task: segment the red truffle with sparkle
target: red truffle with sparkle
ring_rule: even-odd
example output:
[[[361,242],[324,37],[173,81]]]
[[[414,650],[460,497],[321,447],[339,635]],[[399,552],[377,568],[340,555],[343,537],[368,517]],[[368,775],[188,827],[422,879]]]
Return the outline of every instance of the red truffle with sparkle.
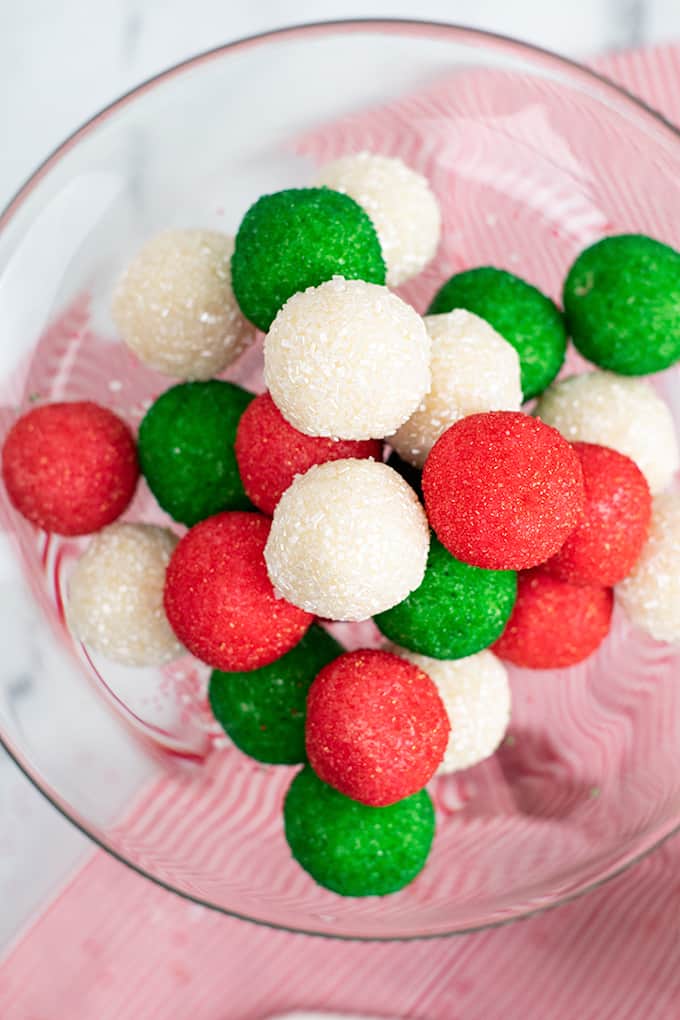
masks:
[[[388,652],[363,649],[343,654],[323,668],[310,687],[307,703],[306,748],[309,761],[319,778],[352,799],[371,806],[387,806],[417,792],[428,782],[441,762],[447,745],[450,728],[448,717],[434,682],[416,666]]]
[[[47,531],[71,536],[92,533],[111,523],[123,513],[133,497],[139,475],[135,440],[128,426],[111,411],[92,402],[58,402],[35,407],[17,420],[6,437],[2,453],[2,473],[9,497],[16,509],[31,522]]]
[[[637,465],[628,457],[610,448],[588,443],[573,443],[583,470],[586,497],[583,520],[568,537],[559,552],[546,563],[546,570],[557,578],[576,584],[612,586],[620,582],[631,572],[641,553],[646,540],[650,522],[652,501],[648,483]]]
[[[584,501],[583,475],[578,457],[570,445],[556,430],[537,419],[518,412],[498,411],[467,416],[455,423],[440,437],[427,458],[422,477],[425,504],[429,520],[440,541],[457,559],[475,566],[491,569],[525,569],[541,563],[557,552],[581,518]]]
[[[226,671],[249,671],[270,664],[295,646],[312,623],[312,615],[275,596],[267,574],[263,552],[271,525],[269,520],[255,513],[227,512],[206,519],[189,530],[176,547],[167,569],[164,596],[165,611],[176,636],[196,657],[215,668]]]
[[[541,568],[522,573],[518,580],[518,594],[514,609],[503,634],[492,647],[498,656],[518,666],[539,669],[554,669],[574,665],[588,658],[598,647],[609,632],[613,605],[613,594],[610,588],[595,586],[575,586],[551,576]]]

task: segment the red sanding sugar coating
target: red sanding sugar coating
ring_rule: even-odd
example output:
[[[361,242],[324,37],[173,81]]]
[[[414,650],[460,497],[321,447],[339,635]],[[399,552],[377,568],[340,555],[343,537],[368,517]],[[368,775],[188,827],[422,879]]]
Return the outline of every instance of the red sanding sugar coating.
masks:
[[[139,474],[135,440],[128,426],[111,411],[92,402],[59,402],[36,407],[19,418],[6,437],[2,453],[2,473],[9,497],[16,508],[29,520],[44,530],[70,536],[86,534],[97,531],[121,515],[133,498]]]
[[[517,600],[504,632],[492,648],[498,656],[518,666],[539,669],[554,669],[574,665],[584,660],[597,649],[609,631],[613,606],[612,589],[598,586],[575,586],[551,577],[541,567],[519,575]]]
[[[178,544],[167,568],[164,598],[165,609],[170,623],[180,641],[199,659],[215,668],[226,671],[246,671],[260,668],[271,663],[293,648],[302,637],[312,622],[312,615],[275,596],[267,574],[263,552],[272,522],[258,514],[243,512],[227,512],[210,517],[191,528]]]
[[[433,681],[417,667],[391,653],[364,649],[343,654],[323,668],[310,687],[307,703],[306,746],[309,762],[319,778],[352,799],[371,806],[387,806],[417,792],[429,781],[443,758],[450,730],[448,716]]]
[[[345,458],[372,458],[378,461],[382,460],[382,444],[376,440],[359,441],[351,440],[338,440],[304,435],[288,423],[276,406],[269,393],[265,392],[252,401],[241,417],[236,438],[235,449],[240,475],[248,497],[263,512],[271,515],[284,491],[289,487],[296,475],[304,473],[314,465]]]
[[[545,569],[554,576],[574,584],[613,586],[625,578],[631,571],[640,555],[646,540],[651,516],[652,501],[648,483],[637,465],[628,457],[607,447],[585,443],[574,443],[573,447],[579,457],[583,471],[586,497],[583,519],[566,540],[560,551],[545,564]]]
[[[422,481],[426,509],[430,523],[442,544],[459,560],[480,567],[491,569],[525,569],[541,563],[557,552],[581,518],[584,500],[583,478],[579,459],[570,445],[556,430],[537,419],[518,412],[497,411],[467,416],[450,427],[435,444],[425,464]]]

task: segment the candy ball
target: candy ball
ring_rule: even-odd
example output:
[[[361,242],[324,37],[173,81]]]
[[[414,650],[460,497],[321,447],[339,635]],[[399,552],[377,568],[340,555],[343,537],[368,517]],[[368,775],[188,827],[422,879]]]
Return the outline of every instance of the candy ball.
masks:
[[[409,305],[383,287],[371,283],[334,277],[331,281],[293,296],[278,314],[264,342],[265,378],[273,399],[286,419],[298,430],[308,435],[360,440],[381,438],[395,431],[413,413],[430,386],[430,338],[421,318]]]
[[[491,267],[480,267],[454,275],[438,291],[428,309],[429,315],[449,312],[455,309],[466,309],[484,319],[509,343],[517,350],[520,359],[522,388],[525,399],[530,399],[544,390],[559,372],[566,352],[567,335],[562,314],[551,300],[530,284],[508,272]]]
[[[343,647],[318,625],[313,624],[298,644],[274,663],[249,672],[212,672],[209,685],[209,700],[214,715],[234,744],[242,751],[258,761],[274,764],[294,764],[306,761],[305,740],[306,699],[309,687],[320,669],[343,652]]]
[[[639,376],[664,370],[680,359],[680,253],[657,240],[641,235],[621,235],[604,238],[581,253],[572,266],[565,282],[563,298],[567,326],[576,347],[585,358],[601,367],[623,375]]]
[[[498,411],[468,416],[450,427],[436,443],[427,459],[423,473],[423,487],[427,514],[436,535],[452,555],[466,563],[490,569],[524,569],[543,562],[558,550],[581,518],[584,501],[583,477],[578,457],[568,442],[556,430],[522,413]]]
[[[637,563],[629,577],[616,587],[616,596],[626,613],[634,623],[658,640],[675,643],[680,642],[680,494],[673,492],[657,496],[654,501],[648,540]]]
[[[309,762],[319,778],[352,799],[371,806],[383,806],[392,804],[420,790],[430,779],[442,761],[447,744],[450,727],[444,706],[434,683],[426,673],[403,659],[384,651],[363,649],[344,654],[322,669],[310,687],[307,701],[306,748]]]
[[[235,451],[241,478],[247,495],[262,512],[271,515],[281,496],[297,475],[303,474],[312,466],[334,460],[350,458],[372,458],[379,461],[382,456],[382,444],[376,440],[356,441],[331,439],[304,435],[286,421],[274,403],[269,393],[265,392],[254,399],[240,418],[236,438]]]
[[[166,391],[152,404],[141,423],[138,436],[140,465],[149,487],[159,504],[174,519],[190,526],[222,510],[249,509],[250,505],[240,478],[234,447],[239,419],[252,399],[252,394],[231,383],[213,380],[204,382],[182,383]]]
[[[431,541],[425,574],[419,587],[397,606],[375,616],[374,621],[382,633],[398,645],[437,659],[456,659],[470,655],[490,645],[503,631],[515,602],[518,578],[514,571],[486,570],[457,561],[434,537]]]
[[[518,666],[537,669],[555,669],[577,664],[589,657],[599,646],[609,632],[613,605],[612,589],[596,586],[575,586],[555,578],[538,568],[519,575],[517,602],[503,634],[492,648],[498,656]]]
[[[646,540],[651,513],[651,496],[647,482],[639,469],[631,459],[607,447],[584,443],[574,443],[574,448],[579,458],[583,472],[586,498],[583,518],[558,552],[545,565],[545,569],[554,576],[573,584],[612,586],[628,575],[639,557]]]
[[[167,230],[149,240],[127,268],[114,293],[112,312],[115,323],[123,340],[143,363],[165,374],[182,379],[206,380],[219,373],[236,359],[255,337],[254,331],[241,314],[231,287],[230,261],[233,249],[233,239],[211,230]]]
[[[558,381],[543,394],[537,405],[536,413],[544,422],[556,428],[571,442],[580,441],[609,447],[627,456],[635,462],[645,476],[652,492],[659,492],[669,484],[680,463],[680,458],[673,420],[668,407],[646,380],[619,377],[608,372],[593,371]]]
[[[435,812],[427,791],[423,790],[391,806],[376,808],[357,803],[322,782],[307,766],[296,775],[288,791],[284,805],[285,835],[293,856],[301,866],[319,885],[343,896],[381,896],[398,891],[410,883],[424,867],[435,834]]]
[[[316,183],[349,195],[368,213],[377,231],[387,269],[387,285],[398,286],[419,273],[432,259],[438,246],[441,228],[441,215],[437,201],[425,177],[410,168],[399,159],[365,152],[344,156],[322,167]]]
[[[258,669],[271,663],[292,649],[307,631],[312,621],[312,616],[275,595],[266,572],[263,553],[271,522],[258,514],[234,512],[216,515],[192,527],[178,544],[168,567],[164,595],[164,605],[170,623],[180,641],[198,658],[212,667],[226,671],[244,671]]]
[[[429,546],[429,531],[425,514],[415,494],[397,473],[384,464],[366,460],[341,460],[313,467],[305,474],[298,477],[282,496],[275,510],[265,555],[269,576],[277,591],[295,605],[324,618],[336,620],[363,620],[400,602],[422,582]]]
[[[261,197],[247,212],[238,230],[231,265],[234,292],[243,314],[260,329],[266,332],[280,309],[291,296],[310,287],[315,287],[337,275],[384,285],[386,277],[386,269],[376,229],[365,211],[350,196],[325,188],[289,189]]]
[[[414,413],[388,441],[403,459],[421,469],[431,448],[442,433],[457,420],[472,413],[494,410],[519,410],[522,402],[519,359],[516,350],[508,343],[486,322],[468,311],[458,309],[447,314],[427,316],[424,321],[432,342],[431,366],[431,386]]]
[[[391,467],[403,478],[416,494],[420,502],[423,503],[422,484],[422,471],[401,458],[395,451],[391,451],[386,463]]]
[[[139,476],[139,469],[134,438],[128,426],[112,412],[91,402],[63,402],[35,407],[17,420],[6,437],[2,452],[2,475],[11,502],[24,517],[44,530],[70,536],[92,533],[109,524],[123,513],[133,497]]]
[[[183,650],[167,620],[163,606],[163,592],[167,567],[178,540],[170,530],[152,525],[123,523],[109,526],[93,538],[77,564],[69,583],[68,620],[72,629],[87,647],[101,653],[109,659],[127,666],[159,666],[181,655]]]
[[[453,661],[443,661],[395,647],[394,652],[407,660],[429,675],[434,682],[447,712],[451,728],[445,755],[436,773],[445,774],[468,768],[482,761],[493,754],[503,739],[510,720],[511,692],[506,669],[495,655],[487,651]]]

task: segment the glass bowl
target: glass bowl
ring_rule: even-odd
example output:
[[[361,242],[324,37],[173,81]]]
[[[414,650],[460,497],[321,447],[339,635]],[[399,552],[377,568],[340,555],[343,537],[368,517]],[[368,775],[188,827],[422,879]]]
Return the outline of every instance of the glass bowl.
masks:
[[[671,126],[612,84],[563,59],[510,40],[457,27],[414,22],[368,21],[310,25],[257,36],[203,54],[143,84],[82,127],[41,166],[2,215],[0,238],[0,424],[3,430],[34,400],[91,398],[107,403],[133,423],[170,380],[141,368],[116,339],[108,307],[115,277],[145,237],[167,226],[199,226],[234,231],[246,207],[263,192],[309,183],[319,161],[361,148],[398,155],[428,175],[443,205],[444,239],[434,264],[402,293],[422,311],[441,280],[462,267],[490,263],[518,272],[558,299],[565,271],[578,250],[602,234],[637,230],[680,245],[680,142]],[[246,759],[216,731],[204,700],[208,670],[188,658],[161,671],[120,669],[85,653],[64,627],[63,598],[68,575],[82,542],[39,534],[15,514],[0,495],[3,603],[0,672],[0,736],[9,753],[56,807],[101,846],[153,881],[214,909],[276,927],[339,937],[394,939],[443,935],[500,923],[559,903],[603,881],[646,853],[680,825],[679,652],[634,632],[618,614],[611,637],[585,665],[556,673],[512,671],[513,719],[507,740],[494,757],[467,772],[434,780],[439,832],[424,873],[407,889],[388,898],[343,899],[319,888],[291,861],[282,832],[281,801],[293,770],[260,766]],[[239,361],[229,377],[261,387],[257,347]],[[652,380],[680,415],[677,371]],[[141,490],[127,518],[164,520]],[[376,640],[369,624],[342,630],[350,646]]]

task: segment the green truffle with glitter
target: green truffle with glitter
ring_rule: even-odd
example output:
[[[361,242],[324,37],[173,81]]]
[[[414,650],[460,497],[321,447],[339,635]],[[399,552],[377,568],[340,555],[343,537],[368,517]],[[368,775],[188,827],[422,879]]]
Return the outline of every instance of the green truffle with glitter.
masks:
[[[213,671],[209,685],[209,700],[214,716],[237,747],[252,758],[264,763],[289,765],[306,762],[305,739],[306,699],[309,687],[322,668],[343,653],[344,649],[330,634],[314,623],[296,647],[272,664],[249,672],[229,672]]]
[[[243,412],[253,398],[252,394],[234,384],[217,380],[204,382],[191,382],[179,384],[165,391],[150,407],[140,425],[138,437],[138,452],[141,470],[157,502],[174,520],[190,526],[221,511],[253,509],[241,482],[234,450],[238,422]]]
[[[623,375],[639,376],[664,370],[680,359],[680,252],[648,236],[631,234],[604,238],[582,252],[572,266],[565,281],[563,298],[567,325],[575,346],[584,357],[601,368]]]
[[[463,563],[453,557],[436,538],[432,536],[425,573],[421,585],[403,601],[390,609],[375,616],[374,621],[380,631],[398,646],[432,658],[447,660],[463,658],[490,646],[502,633],[514,607],[517,594],[517,573],[509,570],[488,570]]]
[[[284,806],[285,835],[293,856],[307,873],[320,885],[340,895],[354,897],[387,895],[398,891],[413,881],[425,865],[435,833],[435,813],[429,794],[424,790],[386,807],[371,807],[352,800],[327,785],[307,766],[295,776],[286,796]]]
[[[458,308],[465,309],[483,318],[509,343],[515,348],[520,358],[521,382],[524,400],[531,399],[545,390],[557,375],[564,361],[567,343],[567,334],[563,315],[554,303],[539,290],[522,279],[506,271],[492,267],[478,267],[452,276],[438,291],[428,309],[427,315],[446,313]]]
[[[246,213],[238,230],[231,262],[232,288],[243,315],[266,333],[279,310],[293,294],[318,285],[336,276],[379,284],[386,283],[386,267],[377,233],[367,213],[348,195],[325,188],[288,189],[259,198]]]

